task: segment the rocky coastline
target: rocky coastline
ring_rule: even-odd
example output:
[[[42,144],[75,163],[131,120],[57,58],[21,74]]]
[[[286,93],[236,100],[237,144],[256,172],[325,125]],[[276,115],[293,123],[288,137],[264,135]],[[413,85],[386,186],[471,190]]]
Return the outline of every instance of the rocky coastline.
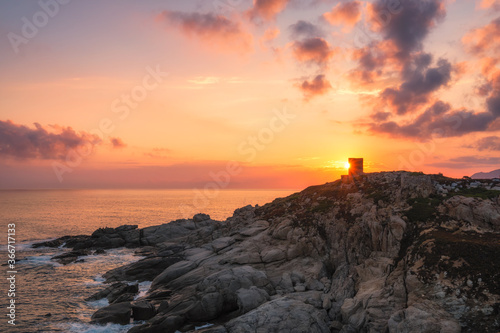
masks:
[[[98,229],[91,235],[69,236],[33,245],[68,248],[67,252],[52,259],[64,264],[78,262],[90,254],[106,255],[106,250],[121,247],[133,248],[144,259],[104,273],[106,287],[90,297],[89,301],[107,298],[109,305],[96,311],[92,317],[92,323],[136,324],[129,333],[192,331],[208,333],[278,332],[500,332],[500,180],[453,179],[442,176],[399,171],[366,174],[348,182],[337,181],[309,188],[259,207],[248,206],[238,209],[225,221],[215,221],[205,214],[198,214],[191,218],[140,229],[135,225]],[[145,296],[137,298],[139,282],[151,281],[151,286]]]

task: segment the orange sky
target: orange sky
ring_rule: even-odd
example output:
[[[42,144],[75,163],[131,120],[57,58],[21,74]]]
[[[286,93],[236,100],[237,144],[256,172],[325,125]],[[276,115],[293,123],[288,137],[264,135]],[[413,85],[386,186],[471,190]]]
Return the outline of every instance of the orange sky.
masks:
[[[445,0],[397,1],[388,7],[385,1],[284,0],[156,1],[107,1],[103,2],[44,0],[0,3],[0,72],[0,188],[142,188],[200,188],[219,179],[222,188],[273,188],[294,189],[334,180],[345,173],[344,164],[348,157],[364,157],[366,172],[406,169],[457,177],[500,168],[500,128],[500,1]],[[227,171],[228,162],[236,162],[239,168],[226,182],[220,180]]]

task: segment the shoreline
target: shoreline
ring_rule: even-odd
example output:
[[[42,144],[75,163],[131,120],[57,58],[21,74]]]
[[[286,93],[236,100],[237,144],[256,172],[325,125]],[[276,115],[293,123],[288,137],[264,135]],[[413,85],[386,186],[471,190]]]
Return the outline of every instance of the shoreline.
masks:
[[[499,324],[494,322],[499,297],[494,277],[500,277],[500,264],[493,254],[489,256],[488,249],[500,249],[497,239],[500,231],[500,198],[495,190],[473,191],[470,185],[479,181],[448,179],[442,176],[400,172],[367,174],[349,185],[339,181],[309,188],[260,207],[247,206],[236,210],[233,216],[224,221],[215,221],[205,214],[197,214],[192,218],[140,229],[132,225],[97,230],[91,235],[53,240],[44,244],[59,247],[63,241],[73,249],[55,260],[71,262],[94,251],[102,252],[115,247],[131,247],[146,258],[102,274],[108,287],[96,293],[95,297],[108,298],[110,304],[94,313],[91,322],[97,324],[138,322],[129,333],[178,330],[187,333],[203,322],[215,324],[201,331],[210,333],[239,332],[252,328],[322,332],[358,330],[369,325],[378,329],[426,325],[456,331],[475,325],[494,328]],[[143,297],[135,298],[138,290],[129,288],[130,281],[152,281],[150,289]],[[479,249],[471,255],[461,247],[453,247],[457,240]],[[449,263],[444,266],[436,260],[433,250],[449,257]],[[466,305],[455,310],[444,307],[450,302]],[[466,262],[467,270],[452,269],[457,262]],[[470,296],[465,299],[453,292],[457,289]],[[466,203],[473,214],[464,214],[462,208]],[[480,301],[479,293],[488,295],[488,302]],[[365,308],[366,297],[377,302]],[[426,264],[422,266],[416,254],[423,255]],[[421,318],[415,317],[417,309],[427,314]],[[489,213],[478,218],[477,210]],[[434,248],[425,248],[430,241]],[[443,268],[449,273],[442,277]],[[432,304],[433,311],[425,311]],[[488,186],[497,184],[488,180]],[[456,289],[446,289],[454,284]]]

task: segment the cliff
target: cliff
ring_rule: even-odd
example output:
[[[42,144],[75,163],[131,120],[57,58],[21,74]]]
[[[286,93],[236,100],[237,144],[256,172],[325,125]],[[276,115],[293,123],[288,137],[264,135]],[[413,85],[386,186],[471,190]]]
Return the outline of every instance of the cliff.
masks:
[[[303,191],[259,207],[248,206],[237,210],[227,221],[214,221],[204,214],[158,226],[140,229],[134,226],[98,230],[91,236],[68,237],[40,245],[60,246],[63,242],[74,250],[58,260],[67,262],[90,251],[122,246],[137,247],[137,252],[147,258],[106,273],[108,288],[94,295],[93,299],[107,297],[112,304],[97,311],[92,318],[95,323],[127,323],[131,320],[147,320],[131,329],[130,333],[189,331],[208,322],[213,325],[198,332],[472,332],[499,332],[500,325],[500,200],[497,180],[452,179],[437,175],[403,172],[384,172],[365,175],[346,185],[338,181],[308,188]],[[126,285],[125,281],[153,281],[146,296],[134,300],[137,290]]]

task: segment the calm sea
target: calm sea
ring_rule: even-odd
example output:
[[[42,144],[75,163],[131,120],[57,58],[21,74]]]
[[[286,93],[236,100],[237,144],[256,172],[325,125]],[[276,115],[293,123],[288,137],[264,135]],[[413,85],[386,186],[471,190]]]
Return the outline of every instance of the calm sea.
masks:
[[[125,332],[131,327],[117,325],[99,326],[89,324],[90,317],[95,310],[106,305],[108,301],[85,302],[84,299],[103,287],[101,275],[112,268],[141,259],[127,249],[109,250],[106,255],[90,256],[80,263],[74,263],[64,266],[50,260],[52,256],[62,253],[65,249],[31,249],[30,245],[35,242],[67,235],[89,234],[101,227],[115,227],[125,224],[136,224],[143,227],[159,224],[182,218],[187,218],[198,212],[208,213],[215,220],[224,220],[231,215],[235,209],[247,205],[261,205],[294,192],[290,190],[261,191],[255,190],[224,190],[210,197],[189,190],[0,190],[0,217],[1,225],[0,248],[2,254],[0,288],[0,332]],[[16,327],[7,323],[8,285],[6,281],[8,268],[4,265],[7,261],[7,226],[10,222],[16,224],[16,257],[22,260],[16,264]],[[139,285],[143,295],[150,284],[146,282]]]

